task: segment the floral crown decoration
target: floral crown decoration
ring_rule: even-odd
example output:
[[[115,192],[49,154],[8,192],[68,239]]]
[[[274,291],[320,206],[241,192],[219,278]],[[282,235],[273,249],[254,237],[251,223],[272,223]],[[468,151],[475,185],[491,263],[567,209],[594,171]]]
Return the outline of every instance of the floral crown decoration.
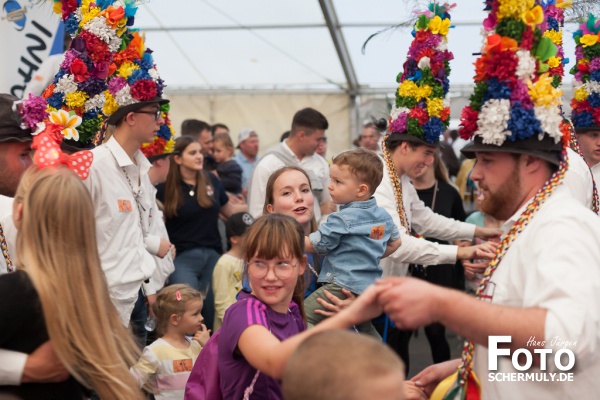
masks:
[[[447,36],[450,26],[450,17],[449,12],[455,5],[431,3],[426,11],[419,13],[412,34],[414,38],[408,51],[408,55],[403,67],[403,71],[396,77],[399,85],[389,119],[389,133],[405,134],[410,139],[428,144],[437,144],[440,137],[449,125],[450,109],[449,104],[445,99],[449,89],[449,78],[450,70],[449,61],[453,59],[453,54],[447,50]]]
[[[174,141],[175,134],[169,116],[169,105],[167,104],[161,107],[162,117],[165,121],[163,125],[160,126],[159,130],[155,136],[153,142],[143,144],[140,150],[151,162],[155,159],[161,156],[173,153],[175,144],[175,139]]]
[[[571,118],[575,128],[579,131],[589,128],[594,128],[598,129],[600,126],[600,23],[593,14],[589,14],[587,21],[581,24],[579,28],[573,35],[576,45],[575,56],[576,54],[576,64],[569,72],[574,75],[575,81],[575,85],[574,96],[571,102],[572,114]]]
[[[40,96],[30,96],[24,100],[21,114],[26,125],[36,134],[53,124],[60,126],[66,144],[79,148],[89,148],[99,143],[98,133],[102,131],[103,123],[121,107],[156,98],[161,96],[164,84],[154,66],[151,50],[145,48],[144,42],[138,31],[130,29],[137,9],[134,0],[64,0],[54,0],[54,11],[62,15],[66,30],[74,39],[53,81]]]
[[[555,4],[552,18],[546,20],[542,6],[536,4],[534,0],[486,0],[485,5],[490,14],[483,22],[482,34],[484,41],[481,55],[475,62],[475,88],[470,98],[470,104],[462,110],[460,137],[490,146],[500,146],[520,152],[525,147],[540,152],[560,150],[567,144],[561,128],[562,118],[559,107],[562,92],[556,88],[560,83],[560,69],[562,60],[554,41],[557,35],[546,30],[546,25],[555,28],[559,21],[560,8]]]
[[[568,1],[558,0],[547,0],[542,3],[545,19],[541,28],[544,37],[549,38],[556,47],[557,51],[556,55],[550,57],[538,72],[547,72],[548,76],[552,78],[552,86],[558,89],[562,83],[564,75],[564,67],[570,60],[564,56],[563,41],[563,31],[565,16],[564,18],[565,9],[570,8],[572,4]]]

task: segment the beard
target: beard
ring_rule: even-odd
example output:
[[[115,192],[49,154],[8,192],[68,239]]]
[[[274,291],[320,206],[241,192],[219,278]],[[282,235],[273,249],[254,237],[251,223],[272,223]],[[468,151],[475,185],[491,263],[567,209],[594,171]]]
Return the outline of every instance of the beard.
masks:
[[[515,166],[507,179],[493,192],[488,191],[488,188],[484,185],[479,186],[486,191],[485,196],[481,201],[479,208],[482,212],[491,216],[498,220],[504,221],[511,217],[516,211],[516,207],[518,206],[518,202],[521,185],[519,172],[516,165]]]

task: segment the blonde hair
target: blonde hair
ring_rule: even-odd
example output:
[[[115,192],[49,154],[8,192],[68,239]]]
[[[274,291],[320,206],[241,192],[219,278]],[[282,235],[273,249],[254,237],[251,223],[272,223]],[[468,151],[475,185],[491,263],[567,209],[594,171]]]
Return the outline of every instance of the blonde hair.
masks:
[[[102,399],[140,399],[144,398],[128,368],[138,360],[139,350],[131,334],[120,322],[115,308],[110,299],[97,248],[94,208],[89,193],[75,174],[65,168],[47,168],[39,171],[34,168],[26,171],[17,190],[16,200],[23,203],[22,218],[17,238],[17,252],[19,256],[19,268],[28,274],[39,296],[47,330],[57,355],[68,370],[80,383],[94,389]]]
[[[383,178],[383,163],[378,155],[374,152],[364,148],[360,147],[358,148],[346,151],[339,154],[332,159],[332,164],[339,166],[348,166],[351,172],[355,177],[359,183],[368,185],[369,194],[373,195]]]
[[[173,284],[162,289],[158,292],[156,300],[152,307],[152,309],[157,318],[157,335],[162,336],[166,333],[169,322],[170,316],[174,314],[180,316],[184,314],[187,302],[196,299],[203,300],[202,293],[185,284]]]
[[[213,143],[218,142],[222,143],[224,147],[231,151],[232,154],[234,151],[234,145],[232,140],[229,134],[227,133],[220,133],[215,135],[213,139]]]

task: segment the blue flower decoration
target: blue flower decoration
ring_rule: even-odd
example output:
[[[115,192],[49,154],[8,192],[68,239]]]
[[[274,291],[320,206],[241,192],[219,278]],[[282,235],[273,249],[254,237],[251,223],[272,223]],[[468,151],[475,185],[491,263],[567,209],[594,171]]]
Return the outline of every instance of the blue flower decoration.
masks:
[[[589,103],[593,108],[597,108],[600,107],[600,94],[598,93],[592,93],[587,99]]]
[[[171,134],[171,132],[167,125],[161,125],[161,126],[157,134],[157,136],[166,140],[167,142],[170,138]]]
[[[93,110],[92,110],[85,112],[83,115],[83,120],[87,120],[96,118],[97,116],[98,118],[98,112]]]
[[[507,138],[512,141],[513,141],[526,139],[542,132],[541,126],[539,121],[536,117],[533,109],[526,109],[522,107],[520,102],[515,102],[512,106],[510,113],[510,118],[508,122],[508,130],[513,133]]]
[[[59,109],[62,107],[63,101],[63,95],[60,93],[56,93],[49,97],[48,97],[47,101],[50,106],[54,108]]]
[[[433,117],[422,126],[424,133],[424,139],[429,143],[438,143],[440,136],[445,132],[445,127],[441,119]]]
[[[596,70],[596,71],[591,72],[590,76],[590,80],[598,82],[600,82],[600,70]]]
[[[558,32],[560,29],[559,25],[557,20],[553,18],[548,18],[547,22],[548,30],[553,30]]]
[[[131,85],[137,81],[141,79],[152,79],[149,74],[148,75],[147,69],[137,69],[139,70],[134,70],[133,72],[128,79],[128,83]]]
[[[512,90],[511,88],[504,84],[499,82],[497,78],[492,78],[487,81],[488,90],[484,98],[485,101],[492,99],[510,99],[511,94]]]
[[[594,125],[594,120],[592,114],[586,111],[583,111],[579,113],[575,112],[572,113],[572,121],[575,127],[588,127]]]
[[[78,22],[75,16],[75,12],[66,19],[64,23],[65,29],[70,35],[74,35],[78,31],[79,27]]]

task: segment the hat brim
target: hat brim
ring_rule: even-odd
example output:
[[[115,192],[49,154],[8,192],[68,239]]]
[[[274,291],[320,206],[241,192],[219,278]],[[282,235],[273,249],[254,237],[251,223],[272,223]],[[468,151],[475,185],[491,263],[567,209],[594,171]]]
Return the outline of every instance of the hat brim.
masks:
[[[439,141],[432,143],[426,141],[422,139],[412,135],[405,133],[392,132],[386,140],[388,143],[401,142],[408,142],[420,145],[424,145],[434,147],[439,147]]]
[[[0,143],[15,142],[29,142],[33,140],[33,137],[30,130],[24,130],[20,132],[12,134],[11,133],[5,134],[0,134]]]
[[[476,136],[474,140],[461,149],[461,153],[466,157],[470,159],[474,159],[477,153],[485,153],[498,152],[518,154],[525,154],[532,155],[547,161],[555,165],[560,165],[562,149],[561,143],[556,144],[553,139],[546,135],[542,141],[537,140],[537,136],[522,140],[514,141],[507,140],[500,146],[489,144],[483,144],[481,136]]]
[[[166,158],[173,155],[177,155],[181,152],[177,151],[175,151],[168,153],[164,153],[147,157],[147,158],[151,163],[157,160],[164,158]]]
[[[595,125],[594,126],[584,127],[575,127],[575,132],[578,134],[584,134],[592,132],[598,132],[600,131],[600,127]]]
[[[68,139],[63,139],[63,140],[60,145],[61,149],[65,152],[69,154],[83,150],[90,150],[94,148],[95,147],[93,143],[89,142],[87,143],[83,143]]]
[[[136,103],[121,107],[110,116],[108,117],[107,122],[110,125],[115,125],[125,117],[128,113],[136,111],[148,105],[154,104],[158,104],[161,106],[170,102],[170,100],[157,97],[151,100]]]

